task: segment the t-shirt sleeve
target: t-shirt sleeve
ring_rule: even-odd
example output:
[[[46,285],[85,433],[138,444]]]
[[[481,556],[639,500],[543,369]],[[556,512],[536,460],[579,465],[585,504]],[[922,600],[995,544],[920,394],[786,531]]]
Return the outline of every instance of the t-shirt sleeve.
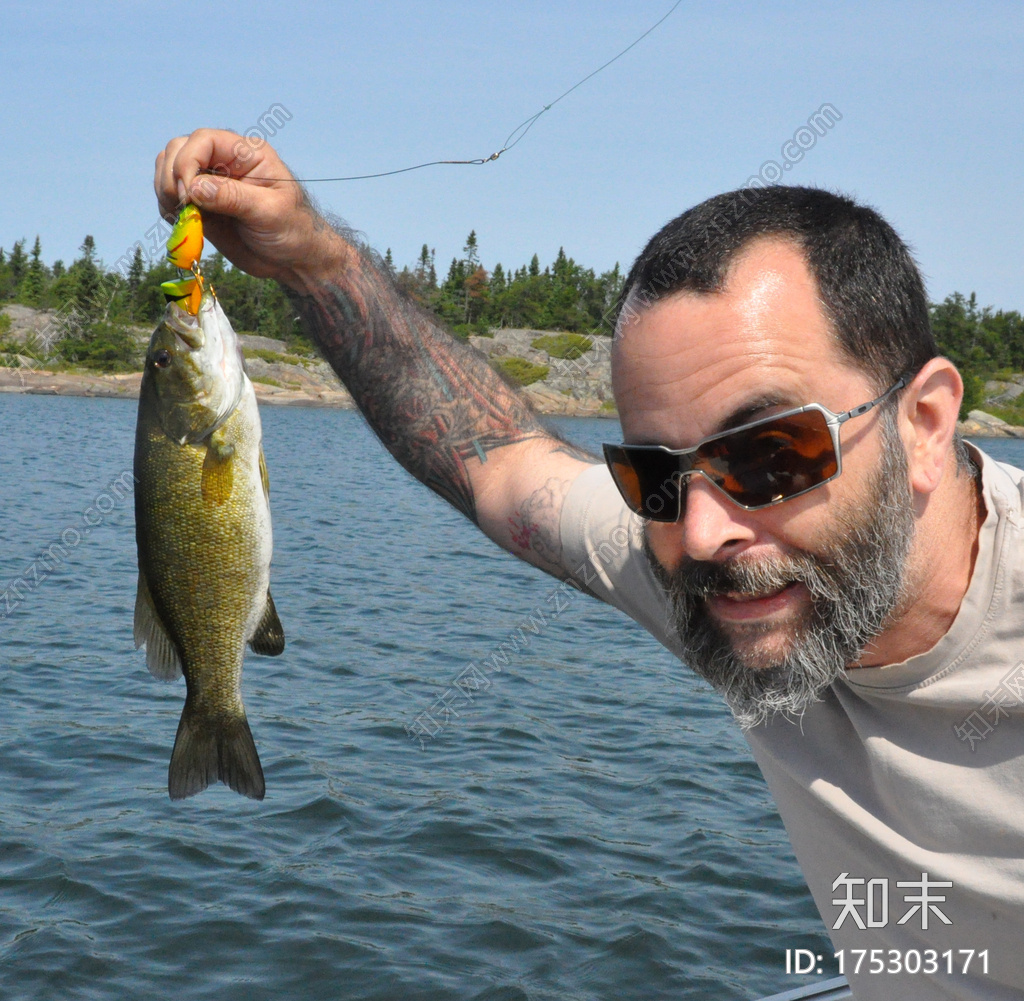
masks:
[[[643,548],[643,521],[626,507],[606,467],[591,466],[576,478],[564,502],[560,526],[563,552],[574,582],[590,593],[629,615],[678,657],[680,652],[677,636],[670,624],[670,606],[665,592],[654,576]]]

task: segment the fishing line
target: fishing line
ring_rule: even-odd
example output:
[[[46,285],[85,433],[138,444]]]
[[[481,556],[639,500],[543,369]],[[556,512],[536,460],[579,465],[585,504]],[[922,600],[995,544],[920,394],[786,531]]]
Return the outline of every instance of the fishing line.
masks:
[[[437,165],[481,165],[495,161],[503,154],[518,144],[542,116],[571,93],[622,57],[654,31],[675,12],[683,0],[676,0],[670,10],[653,25],[626,47],[606,62],[588,74],[513,130],[499,149],[487,157],[459,160],[452,159],[431,161],[395,170],[359,175],[316,178],[275,178],[247,176],[238,179],[256,181],[289,181],[302,184],[371,179],[392,176]],[[199,173],[213,174],[218,172],[204,167]]]

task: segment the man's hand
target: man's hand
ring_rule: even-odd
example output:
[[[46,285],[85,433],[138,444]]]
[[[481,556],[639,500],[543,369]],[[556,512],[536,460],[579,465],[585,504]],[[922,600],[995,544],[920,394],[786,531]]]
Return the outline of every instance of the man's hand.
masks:
[[[355,252],[315,213],[302,188],[268,143],[254,150],[244,138],[230,131],[201,129],[186,137],[173,138],[157,157],[154,184],[162,215],[175,216],[182,203],[193,202],[203,210],[204,228],[209,239],[235,265],[254,276],[274,278],[295,292],[305,292],[328,277],[336,277],[352,260]]]

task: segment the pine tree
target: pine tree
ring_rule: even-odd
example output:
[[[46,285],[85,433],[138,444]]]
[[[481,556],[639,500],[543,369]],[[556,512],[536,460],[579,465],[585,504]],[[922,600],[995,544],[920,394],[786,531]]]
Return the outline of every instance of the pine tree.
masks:
[[[463,250],[465,256],[466,268],[467,273],[472,273],[476,270],[480,263],[476,233],[473,229],[469,235],[465,244]]]
[[[465,259],[452,258],[447,277],[440,287],[436,299],[436,310],[443,319],[452,324],[465,323],[467,297],[465,283],[467,275]]]
[[[46,269],[41,260],[41,245],[39,236],[37,234],[21,286],[19,298],[24,304],[35,307],[40,306],[46,289]]]
[[[416,280],[422,290],[425,301],[437,287],[436,269],[434,262],[436,251],[429,250],[427,244],[423,244],[417,263],[415,271]]]
[[[140,290],[146,270],[141,246],[137,244],[133,258],[128,270],[126,281],[127,289],[126,299],[129,319],[134,321],[137,311],[142,304],[140,296]]]
[[[127,275],[127,282],[129,291],[134,295],[141,283],[145,272],[145,265],[141,245],[136,245],[134,256]]]
[[[505,313],[507,280],[505,271],[502,264],[496,263],[489,280],[489,292],[488,301],[482,315],[490,327],[501,327],[505,325],[506,317]]]
[[[27,269],[27,258],[24,252],[24,240],[15,242],[7,263],[9,274],[9,285],[8,296],[17,297],[20,292],[20,286]]]
[[[91,235],[87,235],[80,247],[82,256],[75,261],[69,270],[69,276],[73,278],[73,294],[77,308],[83,313],[91,318],[95,318],[103,304],[101,294],[102,281],[100,272],[95,260],[95,241]]]

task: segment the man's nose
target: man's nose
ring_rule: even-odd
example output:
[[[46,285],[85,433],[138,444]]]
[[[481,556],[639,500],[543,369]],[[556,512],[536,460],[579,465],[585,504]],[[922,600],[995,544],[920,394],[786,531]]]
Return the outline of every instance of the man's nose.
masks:
[[[755,540],[756,534],[749,522],[747,513],[701,475],[688,476],[681,527],[681,544],[685,554],[694,560],[708,561],[719,560],[734,555]]]

